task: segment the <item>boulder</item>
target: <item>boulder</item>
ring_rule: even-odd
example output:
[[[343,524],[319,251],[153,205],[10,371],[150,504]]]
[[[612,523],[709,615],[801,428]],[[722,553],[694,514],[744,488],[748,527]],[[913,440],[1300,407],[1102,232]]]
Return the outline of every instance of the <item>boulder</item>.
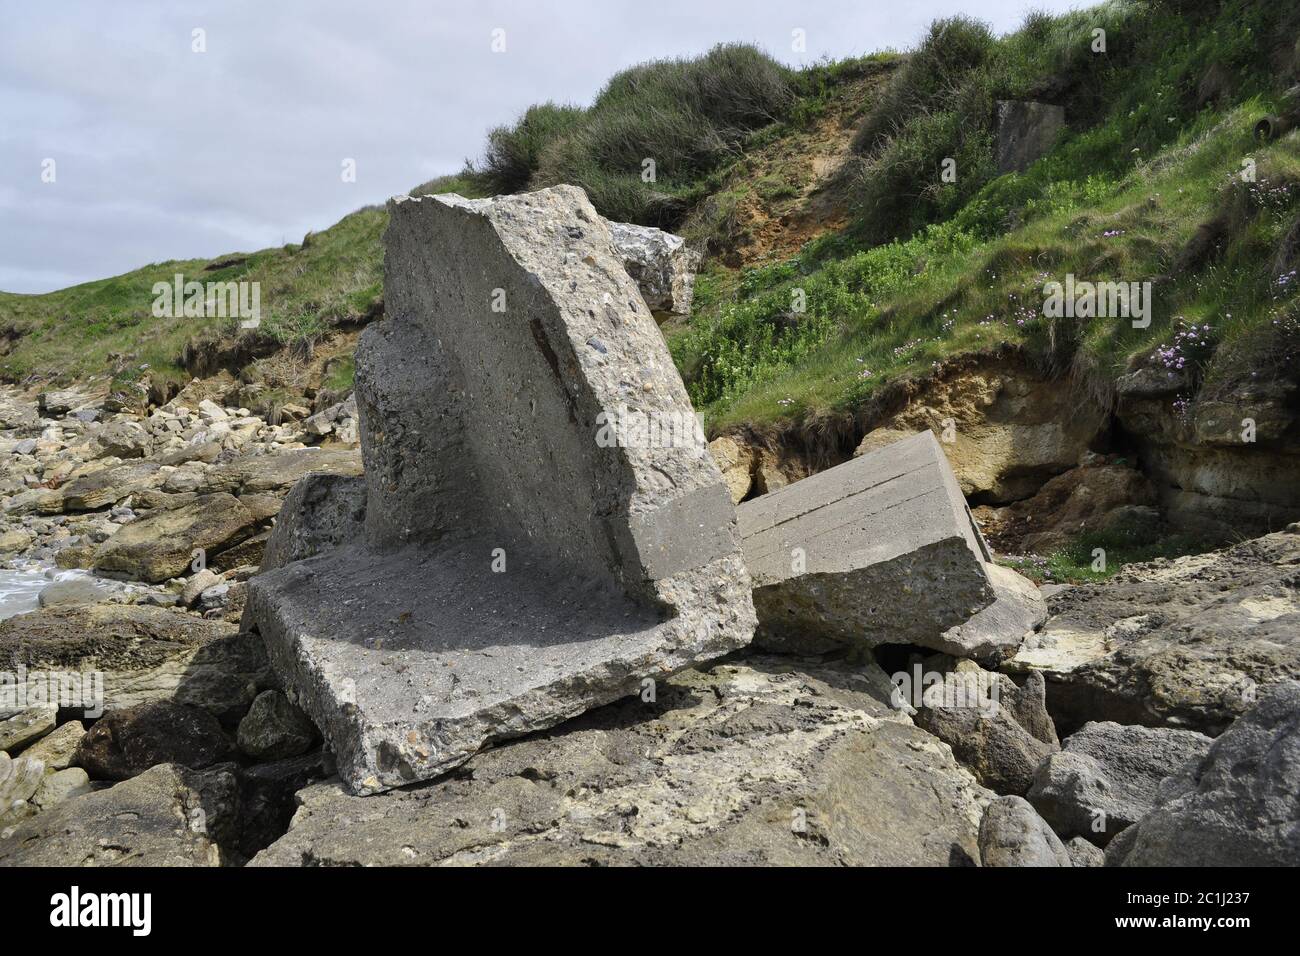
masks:
[[[39,393],[37,401],[40,415],[46,417],[58,417],[89,403],[88,397],[76,390],[50,390]]]
[[[999,794],[1023,795],[1033,782],[1035,770],[1046,756],[1060,747],[1045,706],[1042,676],[1034,675],[1020,688],[1007,676],[983,671],[970,661],[938,665],[932,659],[923,666],[965,681],[979,694],[952,695],[952,700],[937,699],[938,706],[921,706],[914,717],[916,724],[950,745],[958,761],[973,773],[982,785]]]
[[[224,465],[219,465],[204,473],[197,490],[208,492],[228,492],[240,496],[268,492],[284,492],[309,474],[324,473],[351,476],[361,475],[363,465],[360,451],[355,448],[318,448],[310,447],[281,451],[271,454],[245,454]]]
[[[230,547],[224,549],[211,556],[209,560],[209,568],[224,573],[243,567],[257,567],[263,563],[265,555],[265,549],[270,537],[270,531],[262,531]]]
[[[1063,106],[1031,101],[997,101],[997,168],[999,174],[1022,172],[1050,151],[1065,125],[1065,110]]]
[[[1022,796],[1003,796],[987,804],[979,829],[979,844],[981,865],[991,867],[1073,867],[1073,861],[1066,848],[1053,831]]]
[[[1245,712],[1268,683],[1300,678],[1300,608],[1294,582],[1295,568],[1300,559],[1300,525],[1215,552],[1127,567],[1102,585],[1079,585],[1053,596],[1048,620],[1004,666],[1011,671],[1041,670],[1049,682],[1048,701],[1058,728],[1067,733],[1090,720],[1194,729],[1214,737]]]
[[[1106,853],[1090,841],[1082,837],[1073,837],[1065,845],[1074,867],[1100,867],[1105,865]]]
[[[1300,866],[1300,695],[1300,682],[1284,681],[1261,691],[1259,702],[1215,740],[1202,760],[1186,764],[1181,771],[1161,784],[1153,809],[1108,846],[1105,864],[1131,866]]]
[[[140,492],[159,487],[163,478],[155,461],[139,461],[109,465],[81,473],[59,489],[62,511],[94,511],[110,507],[117,502]]]
[[[34,541],[32,534],[22,528],[7,528],[0,531],[0,556],[8,556],[25,550]]]
[[[179,603],[187,608],[195,605],[203,591],[215,585],[222,580],[218,574],[205,568],[192,575],[186,582],[179,595]]]
[[[0,838],[4,833],[6,828],[37,812],[33,799],[45,775],[45,766],[41,761],[22,756],[13,759],[5,751],[0,751]]]
[[[174,509],[154,512],[123,527],[98,549],[95,559],[95,571],[157,583],[185,573],[191,565],[193,552],[199,549],[214,553],[251,535],[259,522],[234,496],[223,493],[201,496],[190,503]]]
[[[72,764],[79,743],[85,732],[83,724],[76,719],[62,724],[34,743],[30,744],[24,751],[24,756],[42,761],[49,772],[56,772],[69,768]]]
[[[136,421],[127,419],[107,423],[93,434],[101,455],[127,459],[144,457],[150,446],[151,439],[147,430]]]
[[[160,700],[123,710],[110,711],[92,726],[79,743],[73,762],[97,779],[126,780],[160,764],[172,764],[193,769],[201,769],[231,758],[234,752],[232,744],[214,716],[202,709],[164,700]]]
[[[653,692],[593,710],[561,726],[481,752],[456,772],[429,783],[369,797],[351,797],[337,781],[318,784],[299,794],[300,807],[288,832],[255,859],[252,865],[724,865],[972,865],[978,861],[977,827],[990,795],[953,761],[949,748],[910,724],[888,705],[890,686],[877,665],[829,665],[797,658],[750,655],[743,661],[720,663],[657,680]]]
[[[761,625],[755,641],[770,649],[810,649],[809,639],[866,647],[889,643],[909,643],[944,651],[952,646],[943,635],[990,605],[995,597],[987,569],[988,554],[934,435],[923,433],[741,504],[738,513],[746,561],[754,581],[754,602]],[[1022,632],[1013,635],[1016,647]]]
[[[266,690],[255,699],[248,713],[239,723],[237,740],[241,751],[253,760],[278,760],[301,755],[311,748],[317,737],[316,728],[302,711],[277,690]]]
[[[710,442],[708,448],[718,466],[734,503],[739,504],[749,493],[753,485],[753,472],[757,456],[753,447],[731,436],[722,436]]]
[[[53,582],[42,589],[38,596],[39,607],[47,607],[92,604],[105,601],[121,591],[121,585],[116,586],[87,577],[72,577]]]
[[[198,772],[168,765],[156,767],[128,781],[61,804],[0,833],[0,866],[215,866],[223,864],[223,846],[230,846],[230,835],[235,832],[239,807],[239,786],[234,773],[227,769]]]
[[[300,481],[286,497],[279,518],[266,543],[261,565],[262,571],[269,571],[343,544],[360,536],[363,531],[367,496],[365,480],[357,476],[317,474],[309,476]]]
[[[92,791],[88,774],[83,769],[72,767],[49,773],[45,776],[32,798],[32,803],[43,811]]]
[[[52,731],[57,723],[57,707],[41,705],[27,708],[19,712],[0,718],[0,750],[15,753],[32,744]],[[3,707],[4,699],[0,696],[0,707]],[[4,710],[0,709],[0,714],[6,714]]]
[[[1048,755],[1037,769],[1027,798],[1056,831],[1064,837],[1082,836],[1102,847],[1117,834],[1146,815],[1153,807],[1160,782],[1179,771],[1189,761],[1199,762],[1210,746],[1211,738],[1190,731],[1122,725],[1110,722],[1090,723],[1066,739],[1063,751]]]
[[[48,676],[52,671],[80,677],[88,716],[98,716],[101,709],[121,709],[163,698],[202,707],[225,719],[244,714],[259,690],[271,685],[272,678],[260,639],[239,634],[236,625],[202,620],[184,612],[151,606],[106,604],[44,609],[0,621],[0,671],[24,674],[29,700],[38,692],[48,694]],[[59,701],[65,707],[79,706],[66,699]]]
[[[728,492],[695,427],[695,416],[664,342],[640,294],[614,254],[609,229],[578,188],[564,186],[482,202],[400,198],[392,201],[385,243],[385,319],[366,328],[356,352],[357,384],[367,496],[364,533],[322,553],[263,572],[249,582],[246,621],[255,624],[287,689],[324,733],[348,788],[369,794],[442,774],[490,742],[539,730],[641,688],[643,683],[747,644],[754,626],[753,607]],[[681,442],[604,441],[614,417],[681,425]],[[349,509],[330,500],[313,505],[313,513],[345,515]],[[290,538],[312,540],[318,532],[299,528]]]
[[[657,316],[685,316],[690,313],[695,277],[701,258],[700,253],[688,247],[684,239],[655,227],[609,222],[610,234],[625,269],[638,285],[646,305]]]

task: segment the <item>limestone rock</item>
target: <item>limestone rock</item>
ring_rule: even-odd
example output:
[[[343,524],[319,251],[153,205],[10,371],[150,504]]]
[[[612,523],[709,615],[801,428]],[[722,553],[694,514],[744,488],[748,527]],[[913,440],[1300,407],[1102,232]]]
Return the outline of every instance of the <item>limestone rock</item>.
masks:
[[[187,581],[179,596],[180,603],[186,607],[194,606],[203,592],[218,583],[221,579],[217,573],[206,568],[196,573]]]
[[[248,713],[241,721],[238,728],[238,744],[243,753],[256,760],[278,760],[301,755],[310,749],[316,738],[316,728],[306,716],[278,690],[266,690],[255,699]]]
[[[755,584],[754,601],[761,624],[755,641],[772,649],[800,648],[808,637],[861,646],[903,642],[945,650],[941,635],[990,605],[995,597],[986,568],[987,552],[933,435],[918,435],[742,504],[738,511],[745,557]]]
[[[888,706],[889,684],[877,666],[836,667],[796,659],[752,656],[741,662],[721,663],[658,680],[654,701],[633,697],[599,708],[558,727],[478,753],[462,769],[430,783],[370,797],[350,797],[338,783],[321,783],[300,793],[301,806],[288,832],[254,860],[254,865],[713,865],[971,865],[978,860],[977,832],[983,807],[992,797],[952,760],[949,750]]]
[[[488,742],[535,731],[640,689],[645,678],[656,678],[747,644],[753,629],[752,601],[726,488],[701,439],[651,446],[597,441],[611,414],[694,422],[694,414],[658,328],[617,257],[609,230],[579,189],[565,186],[483,202],[436,198],[393,200],[386,238],[385,319],[366,328],[357,351],[357,391],[367,496],[364,532],[339,547],[263,572],[249,582],[246,620],[256,625],[287,688],[326,736],[347,786],[362,794],[427,779],[462,762]]]
[[[1106,864],[1133,866],[1300,866],[1300,695],[1300,682],[1286,681],[1261,690],[1259,702],[1215,740],[1202,761],[1190,763],[1160,786],[1154,809],[1107,847]]]
[[[38,597],[39,607],[46,607],[91,604],[102,602],[109,599],[120,590],[121,585],[115,586],[87,577],[77,577],[53,582],[42,589]]]
[[[1081,465],[1051,479],[1032,497],[995,510],[989,509],[989,521],[983,526],[990,543],[999,550],[1008,553],[1050,554],[1081,534],[1107,530],[1151,533],[1159,529],[1158,496],[1150,480],[1134,467],[1109,461],[1099,456],[1091,456]]]
[[[1019,360],[991,359],[947,369],[920,385],[903,408],[883,419],[863,439],[855,454],[862,455],[926,429],[941,437],[940,443],[965,496],[978,496],[984,503],[1008,503],[1033,495],[1047,479],[1073,468],[1110,421],[1106,409],[1057,382],[1045,380]]]
[[[31,801],[43,811],[92,791],[88,774],[83,769],[73,767],[46,774]]]
[[[1048,701],[1059,728],[1067,732],[1090,720],[1188,728],[1215,735],[1247,710],[1268,683],[1300,678],[1300,604],[1293,579],[1300,557],[1300,524],[1212,553],[1129,566],[1101,586],[1076,586],[1053,597],[1048,621],[1005,666],[1014,670],[1040,669],[1049,682]]]
[[[93,435],[102,455],[126,459],[144,457],[150,445],[150,436],[148,431],[136,421],[124,420],[107,423]]]
[[[232,495],[221,493],[201,497],[191,503],[172,510],[156,512],[123,527],[96,551],[95,571],[124,575],[149,582],[161,582],[186,572],[192,562],[192,552],[198,549],[215,552],[250,535],[257,524],[256,518]]]
[[[47,771],[54,772],[64,770],[71,766],[78,745],[86,730],[81,721],[73,720],[59,726],[24,750],[24,756],[43,761]]]
[[[15,673],[24,668],[31,689],[39,672],[60,671],[86,675],[85,688],[97,692],[105,709],[122,709],[153,700],[169,699],[200,706],[223,718],[245,712],[259,690],[271,685],[272,678],[260,639],[238,635],[235,625],[206,621],[179,611],[147,606],[88,605],[45,609],[0,621],[0,670]]]
[[[15,753],[32,744],[52,731],[56,725],[57,708],[49,706],[34,706],[13,714],[0,718],[0,750]],[[6,713],[0,709],[0,714]]]
[[[1031,101],[997,101],[997,168],[999,174],[1023,171],[1051,150],[1065,124],[1065,109],[1061,106]]]
[[[41,392],[38,396],[38,408],[41,415],[47,417],[57,417],[65,414],[88,403],[89,399],[83,394],[77,391],[70,390],[52,390]]]
[[[362,458],[357,448],[316,448],[312,447],[287,450],[272,454],[246,454],[225,465],[218,466],[205,474],[199,490],[207,492],[227,492],[241,496],[269,491],[284,492],[309,474],[320,473],[354,476],[362,473]]]
[[[25,550],[33,540],[33,535],[21,528],[7,528],[0,531],[0,556],[9,555]]]
[[[201,769],[230,758],[233,754],[233,747],[217,720],[207,711],[169,701],[156,701],[124,710],[109,711],[88,731],[79,744],[74,762],[97,779],[126,780],[160,764],[173,764],[193,769]]]
[[[1065,845],[1074,867],[1100,867],[1105,865],[1106,855],[1104,851],[1083,837],[1073,837]]]
[[[10,831],[0,831],[0,866],[214,866],[223,864],[222,848],[239,812],[238,780],[228,769],[198,772],[167,765],[156,767],[128,781],[66,802],[19,824]]]
[[[1211,745],[1210,737],[1189,731],[1121,725],[1111,722],[1089,723],[1066,740],[1062,752],[1049,755],[1038,768],[1027,798],[1062,837],[1082,836],[1101,846],[1152,810],[1161,781],[1179,771],[1188,761],[1200,761]]]
[[[59,490],[61,501],[60,511],[93,511],[108,507],[136,493],[158,487],[163,477],[156,462],[139,461],[111,465],[87,471],[70,481]]]
[[[979,846],[982,865],[994,867],[1072,867],[1073,862],[1066,848],[1047,824],[1024,798],[1019,796],[1003,796],[989,803],[984,812],[979,831]]]
[[[1041,677],[1033,674],[1022,689],[1006,676],[983,671],[971,662],[961,662],[940,671],[957,679],[967,679],[969,689],[984,694],[977,701],[974,694],[941,702],[947,706],[921,706],[914,718],[917,724],[950,745],[958,761],[973,773],[981,784],[999,794],[1023,795],[1033,782],[1035,770],[1046,756],[1060,747],[1044,704],[1044,684]],[[936,667],[932,658],[925,668]]]
[[[1141,366],[1119,380],[1117,417],[1127,433],[1137,439],[1137,450],[1159,493],[1161,508],[1170,524],[1181,530],[1231,541],[1244,535],[1263,534],[1300,519],[1300,436],[1293,381],[1287,376],[1251,376],[1244,384],[1218,385],[1201,391],[1188,409],[1174,407],[1176,393],[1192,391],[1183,376],[1172,377],[1161,367]],[[1255,432],[1250,443],[1242,440],[1243,421],[1253,421]]]
[[[22,756],[11,758],[5,751],[0,751],[0,837],[4,834],[4,829],[35,813],[37,809],[32,800],[45,775],[45,767],[41,761]]]
[[[718,466],[732,498],[733,503],[739,504],[749,493],[753,484],[752,475],[755,463],[756,455],[752,447],[731,436],[722,436],[710,442],[708,447]]]

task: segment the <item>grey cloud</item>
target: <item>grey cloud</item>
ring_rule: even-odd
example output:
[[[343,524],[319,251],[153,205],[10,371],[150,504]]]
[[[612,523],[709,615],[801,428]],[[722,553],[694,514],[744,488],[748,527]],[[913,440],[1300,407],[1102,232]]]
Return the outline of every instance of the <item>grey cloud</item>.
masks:
[[[59,4],[9,5],[0,16],[0,237],[0,289],[34,293],[134,269],[148,262],[215,255],[294,241],[363,205],[382,201],[480,154],[486,131],[541,100],[588,103],[611,73],[644,59],[697,54],[722,41],[753,41],[791,65],[911,45],[934,17],[967,11],[1006,31],[1023,19],[1023,0],[903,3],[658,0],[649,2],[346,2],[339,0],[168,4],[71,0]],[[50,156],[58,162],[56,184],[40,182],[41,161]],[[807,54],[791,52],[790,36],[795,27],[807,31]],[[340,182],[343,158],[357,160],[358,182]],[[191,53],[191,30],[206,29],[207,53]],[[507,53],[490,52],[491,30],[506,30]],[[1074,6],[1048,0],[1048,10]]]

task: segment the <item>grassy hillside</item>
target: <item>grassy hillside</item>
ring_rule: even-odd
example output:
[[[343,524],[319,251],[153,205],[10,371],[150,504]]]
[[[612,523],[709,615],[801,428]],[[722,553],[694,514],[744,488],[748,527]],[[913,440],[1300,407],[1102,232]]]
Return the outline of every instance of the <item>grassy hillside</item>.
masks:
[[[159,388],[209,370],[212,362],[203,355],[204,349],[227,350],[232,356],[249,358],[281,348],[307,347],[334,329],[373,317],[382,304],[382,234],[387,222],[387,211],[377,206],[359,210],[319,233],[309,233],[302,242],[251,253],[233,253],[210,260],[170,261],[43,295],[0,294],[0,374],[9,382],[30,379],[69,381],[106,373],[133,379],[147,374]],[[176,273],[201,282],[253,281],[261,283],[262,325],[256,332],[240,331],[237,319],[156,318],[152,312],[154,282],[171,282]],[[480,195],[476,182],[448,176],[419,188]]]
[[[1221,5],[1113,3],[1056,19],[1033,15],[1019,33],[997,40],[977,24],[961,20],[939,23],[867,116],[855,141],[858,202],[849,228],[813,241],[789,261],[738,271],[714,267],[702,278],[693,321],[671,337],[674,353],[713,428],[812,417],[855,406],[900,375],[923,374],[944,357],[1010,342],[1024,345],[1048,367],[1073,371],[1077,382],[1104,394],[1116,371],[1159,346],[1198,371],[1207,386],[1224,387],[1246,375],[1292,374],[1300,335],[1294,291],[1300,232],[1300,152],[1295,134],[1262,145],[1252,139],[1257,118],[1274,110],[1285,76],[1295,70],[1297,9],[1242,0]],[[1022,174],[994,175],[992,101],[1049,96],[1066,106],[1070,129],[1053,152]],[[1154,316],[1146,331],[1114,319],[1049,320],[1042,315],[1043,285],[1070,272],[1085,280],[1155,281]],[[944,157],[957,157],[957,183],[942,183],[939,174]],[[1092,30],[1106,28],[1110,54],[1091,53]],[[1241,177],[1246,158],[1255,162],[1255,182]]]
[[[923,375],[946,356],[1012,343],[1104,398],[1117,370],[1154,350],[1193,369],[1200,388],[1227,389],[1259,377],[1293,376],[1299,337],[1294,275],[1300,250],[1300,150],[1295,133],[1270,143],[1253,142],[1251,128],[1297,77],[1300,7],[1257,0],[1136,2],[1128,0],[1062,16],[1030,15],[1021,29],[1002,38],[966,18],[937,22],[910,55],[877,55],[793,72],[748,46],[720,46],[702,58],[644,64],[614,76],[590,106],[543,104],[490,134],[482,164],[418,189],[479,195],[576,181],[605,215],[675,228],[709,250],[693,316],[665,332],[694,399],[716,431],[735,425],[797,422],[853,409],[900,375]],[[157,392],[195,372],[237,367],[277,349],[304,352],[334,331],[367,321],[381,309],[382,208],[367,208],[293,246],[202,262],[169,262],[43,296],[0,295],[0,373],[9,380],[78,378],[107,370],[126,383],[147,373]],[[154,319],[151,286],[179,272],[196,279],[261,281],[264,324],[255,334],[208,320]],[[1150,329],[1111,319],[1049,320],[1042,316],[1043,284],[1069,273],[1091,280],[1154,281],[1157,295]],[[997,175],[995,105],[998,99],[1038,99],[1066,106],[1068,129],[1050,154],[1021,174]],[[332,386],[347,387],[346,362],[332,369]],[[1242,181],[1243,159],[1254,161],[1255,182]],[[947,158],[956,161],[955,182],[940,177]],[[1093,50],[1097,29],[1105,30],[1106,52]]]

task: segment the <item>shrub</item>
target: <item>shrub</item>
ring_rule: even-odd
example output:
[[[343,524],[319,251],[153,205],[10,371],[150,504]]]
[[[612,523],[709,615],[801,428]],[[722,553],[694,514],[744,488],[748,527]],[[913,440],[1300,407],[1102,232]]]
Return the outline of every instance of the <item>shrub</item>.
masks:
[[[854,152],[865,155],[872,153],[919,115],[930,112],[943,104],[959,86],[970,71],[979,67],[992,51],[996,41],[987,25],[967,17],[959,16],[935,21],[922,43],[898,72],[877,105],[872,109],[855,135],[852,146]]]
[[[581,107],[548,103],[529,107],[514,127],[500,126],[489,131],[482,172],[492,192],[501,193],[515,192],[526,187],[538,167],[543,150],[548,144],[567,131],[582,117],[584,111]]]
[[[795,102],[790,71],[752,46],[734,44],[717,46],[700,58],[654,61],[615,74],[591,105],[537,150],[537,166],[528,184],[534,188],[564,183],[583,186],[600,212],[612,218],[662,225],[674,225],[698,191],[700,178],[738,152],[742,141],[753,131],[782,118]],[[653,161],[653,177],[647,177],[647,160]]]

